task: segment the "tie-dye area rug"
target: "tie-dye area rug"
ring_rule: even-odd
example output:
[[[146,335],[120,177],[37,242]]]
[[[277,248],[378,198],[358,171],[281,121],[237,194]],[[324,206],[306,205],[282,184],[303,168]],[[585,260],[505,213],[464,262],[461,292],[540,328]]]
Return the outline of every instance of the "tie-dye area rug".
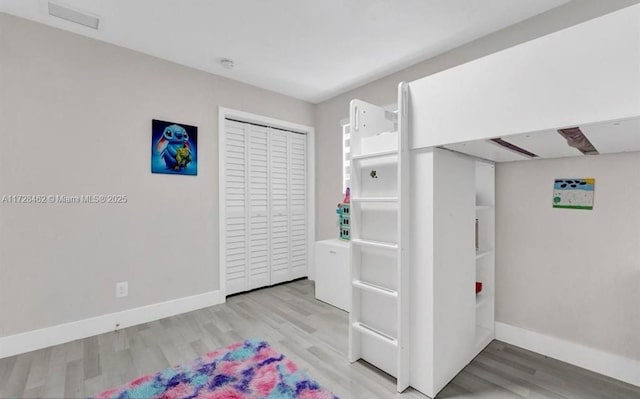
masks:
[[[107,390],[96,396],[95,399],[112,398],[126,399],[143,398],[182,399],[186,398],[205,399],[339,399],[333,394],[319,386],[317,382],[308,378],[293,362],[276,351],[265,342],[258,340],[246,340],[209,353],[188,364],[178,366],[153,374],[141,377],[120,387]]]

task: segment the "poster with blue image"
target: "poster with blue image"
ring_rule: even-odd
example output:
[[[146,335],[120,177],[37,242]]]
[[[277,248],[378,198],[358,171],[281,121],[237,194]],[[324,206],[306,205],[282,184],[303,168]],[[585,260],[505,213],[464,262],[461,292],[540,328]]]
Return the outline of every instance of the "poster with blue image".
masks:
[[[197,175],[197,127],[180,123],[171,122],[153,119],[152,124],[151,163],[151,169],[152,173],[174,174],[181,175]]]

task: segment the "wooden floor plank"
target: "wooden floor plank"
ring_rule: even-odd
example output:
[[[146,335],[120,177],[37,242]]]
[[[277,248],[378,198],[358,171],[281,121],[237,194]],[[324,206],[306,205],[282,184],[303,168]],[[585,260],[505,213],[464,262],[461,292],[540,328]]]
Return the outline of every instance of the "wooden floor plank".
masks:
[[[67,365],[65,376],[64,398],[80,398],[84,396],[84,372],[87,368],[86,363],[83,362],[84,359],[70,361]],[[93,362],[93,358],[89,355],[90,359],[89,362]],[[98,375],[98,374],[91,376],[94,377]]]
[[[29,353],[24,355],[18,356],[7,379],[0,384],[2,388],[0,395],[3,397],[23,397],[27,381],[30,371],[32,365],[33,353]]]

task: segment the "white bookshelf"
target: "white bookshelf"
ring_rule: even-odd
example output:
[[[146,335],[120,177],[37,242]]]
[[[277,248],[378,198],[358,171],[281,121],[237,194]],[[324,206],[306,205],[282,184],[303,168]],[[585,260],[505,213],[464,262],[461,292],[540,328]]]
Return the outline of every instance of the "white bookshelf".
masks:
[[[412,241],[411,250],[411,381],[410,385],[432,398],[495,337],[494,316],[495,295],[494,276],[494,199],[493,164],[480,162],[470,156],[439,148],[411,151],[411,213],[413,222],[410,236]],[[475,294],[475,281],[483,281],[483,290],[479,295]],[[474,227],[478,218],[478,247],[476,251]]]
[[[475,161],[475,194],[477,229],[475,267],[475,279],[483,284],[482,291],[476,295],[475,322],[476,335],[474,353],[478,353],[495,338],[495,216],[495,167],[493,163],[482,161]]]

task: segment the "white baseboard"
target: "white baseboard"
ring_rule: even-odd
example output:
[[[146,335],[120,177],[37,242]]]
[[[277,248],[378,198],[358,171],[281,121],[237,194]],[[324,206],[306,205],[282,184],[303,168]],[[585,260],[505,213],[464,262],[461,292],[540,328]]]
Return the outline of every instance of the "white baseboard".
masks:
[[[11,356],[101,334],[115,330],[116,324],[120,329],[211,306],[224,303],[225,299],[218,290],[191,296],[99,316],[27,332],[4,337],[0,337],[0,359]]]
[[[502,323],[496,321],[496,339],[540,354],[566,362],[640,387],[640,361],[627,358],[614,354],[575,343],[551,336]]]

